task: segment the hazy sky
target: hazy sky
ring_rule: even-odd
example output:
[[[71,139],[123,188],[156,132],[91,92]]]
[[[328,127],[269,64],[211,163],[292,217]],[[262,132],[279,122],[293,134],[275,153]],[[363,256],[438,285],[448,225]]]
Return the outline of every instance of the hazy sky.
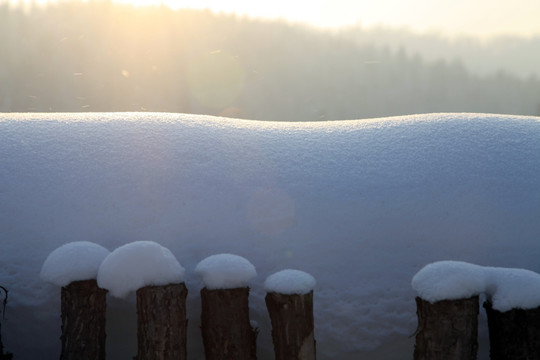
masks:
[[[173,6],[206,7],[220,11],[233,11],[254,16],[273,17],[280,17],[296,21],[308,22],[320,26],[338,26],[359,23],[365,26],[381,24],[392,26],[406,26],[414,30],[432,30],[450,34],[467,34],[483,36],[497,34],[540,35],[540,0],[371,0],[277,0],[267,1],[245,0],[165,0],[165,2]],[[122,0],[133,3],[137,0]],[[138,0],[142,1],[151,2],[151,0]]]
[[[435,31],[450,35],[462,34],[482,36],[509,34],[529,36],[540,35],[540,0],[372,0],[273,0],[269,1],[251,0],[114,0],[136,4],[158,4],[162,2],[174,7],[209,8],[215,11],[235,12],[260,17],[283,18],[294,21],[306,22],[319,26],[329,26],[334,27],[359,23],[364,26],[381,25],[399,27],[404,26],[417,31]],[[10,0],[14,2],[24,2],[30,0]],[[46,2],[55,0],[39,0],[36,2]]]

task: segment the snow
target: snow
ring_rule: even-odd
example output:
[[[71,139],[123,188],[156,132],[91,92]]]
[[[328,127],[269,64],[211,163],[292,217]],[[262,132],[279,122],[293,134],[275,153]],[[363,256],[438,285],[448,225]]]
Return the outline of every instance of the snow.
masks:
[[[152,241],[136,241],[119,247],[109,254],[103,261],[98,272],[97,280],[100,287],[109,290],[111,295],[122,298],[142,287],[175,284],[184,282],[185,269],[180,264],[170,250]]]
[[[233,289],[247,286],[249,281],[257,275],[254,265],[246,259],[240,256],[232,254],[216,254],[208,257],[202,260],[195,268],[195,273],[200,276],[206,288],[210,290],[221,289]]]
[[[492,302],[493,309],[503,312],[513,309],[532,309],[540,306],[540,274],[529,270],[513,268],[485,267],[458,261],[439,261],[427,265],[418,272],[412,279],[412,286],[421,298],[430,302],[468,298],[472,296],[483,295]]]
[[[94,242],[111,250],[134,241],[151,240],[169,249],[186,269],[189,357],[204,357],[200,329],[200,279],[193,273],[197,263],[209,255],[229,252],[246,258],[256,266],[258,276],[250,281],[250,318],[259,324],[258,348],[260,360],[273,359],[270,322],[264,301],[264,279],[282,269],[302,269],[318,279],[314,299],[315,333],[319,358],[396,360],[411,357],[417,319],[411,278],[428,263],[450,259],[491,267],[520,268],[540,272],[540,118],[489,114],[428,114],[376,119],[307,123],[262,122],[180,114],[146,113],[0,114],[0,284],[9,290],[7,318],[1,322],[4,347],[21,359],[58,358],[60,329],[58,288],[39,279],[42,263],[54,249],[74,239]],[[134,295],[124,300],[108,296],[108,358],[125,358],[136,353]],[[481,320],[479,360],[489,359],[485,322]]]
[[[490,267],[486,269],[488,273],[487,295],[493,305],[493,309],[503,312],[513,309],[532,309],[540,306],[540,274],[529,270],[514,268],[502,268]]]
[[[484,267],[459,261],[441,261],[425,265],[412,279],[411,285],[417,292],[420,297],[426,301],[433,302],[444,300],[454,300],[467,298],[478,295],[486,291],[486,276]]]
[[[311,275],[303,271],[291,269],[286,269],[273,274],[268,277],[264,283],[264,287],[267,292],[274,292],[286,295],[298,294],[301,295],[306,294],[312,291],[316,284],[315,278]]]
[[[88,241],[77,241],[68,243],[61,246],[50,253],[43,264],[40,274],[41,279],[57,286],[65,286],[72,282],[85,280],[96,279],[99,267],[103,260],[111,252],[102,246]]]

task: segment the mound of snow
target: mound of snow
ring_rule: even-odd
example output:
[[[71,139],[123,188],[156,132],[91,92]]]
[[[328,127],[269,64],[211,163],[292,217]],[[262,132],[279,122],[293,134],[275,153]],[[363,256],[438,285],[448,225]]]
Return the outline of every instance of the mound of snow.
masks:
[[[180,264],[170,250],[152,241],[136,241],[117,248],[104,259],[99,269],[97,280],[100,287],[108,290],[114,297],[126,297],[129,293],[146,286],[154,286],[180,283],[184,281],[185,270]]]
[[[540,274],[529,270],[512,268],[484,267],[460,261],[439,261],[425,266],[412,278],[412,286],[421,298],[430,302],[468,298],[472,296],[483,294],[492,302],[493,309],[503,312],[513,309],[532,309],[540,306]]]
[[[423,299],[430,302],[434,302],[444,300],[452,300],[468,298],[485,292],[487,281],[486,272],[484,267],[459,261],[441,261],[426,265],[413,277],[411,282],[413,289],[417,291],[418,295]]]
[[[218,254],[207,257],[198,264],[195,269],[195,273],[200,276],[206,288],[210,290],[219,289],[232,289],[247,286],[249,281],[257,275],[254,265],[244,258],[240,256],[231,254]]]
[[[291,269],[286,269],[273,274],[268,277],[264,283],[264,287],[267,292],[274,292],[287,295],[298,294],[306,294],[312,291],[316,284],[315,278],[311,275],[302,271]]]
[[[58,289],[39,279],[40,266],[51,251],[74,238],[114,249],[135,240],[152,240],[168,248],[187,270],[189,328],[188,353],[195,357],[204,355],[199,329],[200,312],[199,279],[191,273],[199,261],[209,255],[223,253],[242,254],[254,264],[262,280],[281,269],[302,269],[318,279],[314,294],[317,349],[319,358],[400,360],[411,356],[417,319],[411,279],[425,264],[447,259],[484,265],[540,271],[540,118],[489,114],[428,114],[376,119],[305,123],[261,122],[179,114],[147,113],[0,114],[0,284],[10,290],[9,319],[1,324],[4,345],[20,359],[58,358],[60,327]],[[250,281],[250,318],[259,323],[258,358],[265,360],[274,358],[263,282]],[[119,336],[107,346],[111,358],[124,358],[135,351],[136,336]],[[126,321],[120,316],[111,316],[107,323],[116,334],[125,334]],[[123,314],[135,314],[131,303],[114,299],[111,303]],[[486,329],[480,329],[480,360],[488,359]]]
[[[493,305],[493,309],[503,312],[513,309],[532,309],[540,306],[540,274],[529,270],[514,268],[502,268],[490,267],[486,269],[487,271],[488,282],[487,285],[487,296]]]
[[[41,279],[58,286],[65,286],[72,282],[84,280],[96,279],[99,267],[104,259],[110,254],[109,250],[97,244],[87,241],[79,241],[65,244],[59,247],[50,253],[43,264],[40,274]]]

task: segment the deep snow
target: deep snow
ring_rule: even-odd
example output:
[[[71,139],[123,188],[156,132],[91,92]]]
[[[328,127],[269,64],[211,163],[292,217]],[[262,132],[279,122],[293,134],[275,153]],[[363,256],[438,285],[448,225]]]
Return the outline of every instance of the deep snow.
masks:
[[[0,284],[10,289],[6,320],[2,320],[2,334],[5,347],[19,359],[57,359],[60,348],[60,289],[39,279],[40,268],[49,253],[67,241],[92,241],[111,250],[133,241],[152,240],[168,248],[186,269],[185,279],[188,289],[189,355],[192,360],[201,356],[199,290],[204,285],[193,272],[197,263],[211,254],[232,253],[248,258],[257,268],[257,277],[250,281],[251,318],[259,324],[259,359],[272,359],[270,325],[264,302],[264,280],[279,269],[299,268],[315,276],[314,307],[318,356],[322,359],[411,359],[416,319],[412,277],[427,263],[450,259],[491,266],[540,270],[540,118],[481,114],[430,114],[378,119],[307,123],[260,122],[178,114],[138,113],[86,114],[0,114]],[[135,354],[134,301],[109,298],[108,349],[111,358],[126,358]],[[480,332],[480,359],[488,359],[485,327]]]

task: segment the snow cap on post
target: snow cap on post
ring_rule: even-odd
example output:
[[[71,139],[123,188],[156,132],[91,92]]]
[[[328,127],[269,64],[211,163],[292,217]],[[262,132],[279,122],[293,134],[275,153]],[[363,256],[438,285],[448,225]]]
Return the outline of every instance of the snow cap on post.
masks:
[[[421,298],[432,303],[437,301],[463,299],[484,293],[488,300],[492,303],[493,309],[504,312],[514,309],[532,309],[540,306],[540,274],[529,270],[513,268],[485,267],[458,261],[439,261],[425,266],[412,278],[412,286]]]
[[[463,299],[483,293],[486,289],[486,276],[484,267],[460,261],[441,261],[425,265],[412,279],[411,285],[417,292],[419,297],[432,303],[443,300],[452,300]]]
[[[70,282],[96,279],[100,265],[105,258],[110,254],[109,250],[97,244],[87,241],[80,241],[67,243],[59,247],[50,253],[42,266],[40,277],[45,281],[58,286],[67,286]]]
[[[240,256],[231,254],[218,254],[207,257],[198,264],[195,269],[195,273],[200,276],[205,285],[208,290],[223,289],[229,289],[245,287],[249,281],[257,275],[254,265],[246,259]]]
[[[314,288],[316,284],[315,278],[311,275],[303,271],[290,269],[286,269],[270,275],[266,280],[264,284],[265,290],[268,292],[273,292],[286,295],[294,295],[292,294],[302,295],[310,293]]]
[[[487,277],[487,298],[491,301],[493,309],[504,312],[514,309],[521,309],[525,310],[540,307],[540,274],[529,270],[516,268],[506,268],[486,267]]]
[[[108,290],[114,297],[126,297],[129,293],[146,286],[154,286],[165,285],[184,282],[184,278],[185,270],[177,260],[170,250],[152,241],[138,241],[121,246],[116,249],[107,256],[99,268],[97,279],[99,286]]]

